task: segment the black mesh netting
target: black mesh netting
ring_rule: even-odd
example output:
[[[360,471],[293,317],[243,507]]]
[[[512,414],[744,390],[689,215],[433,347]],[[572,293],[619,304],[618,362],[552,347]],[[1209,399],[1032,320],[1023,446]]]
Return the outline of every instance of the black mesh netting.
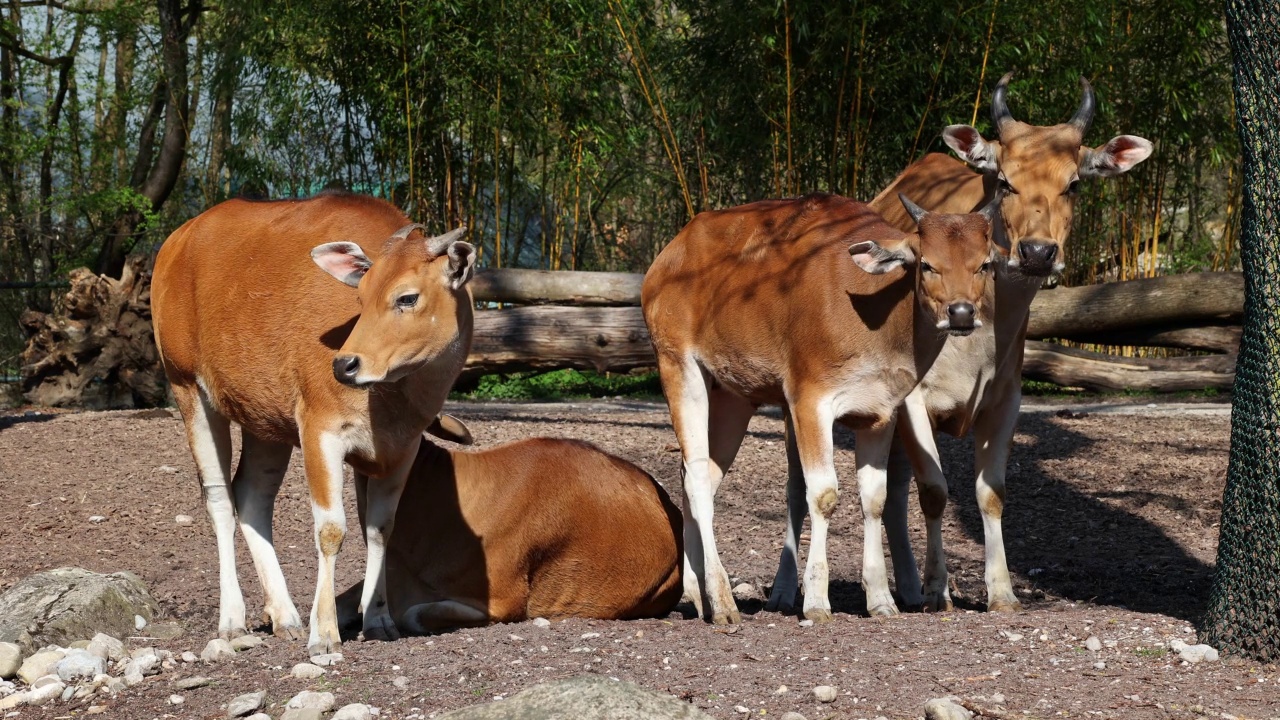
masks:
[[[1274,0],[1229,0],[1225,3],[1229,38],[1234,58],[1234,85],[1243,157],[1244,192],[1241,243],[1241,253],[1246,285],[1244,327],[1234,385],[1230,458],[1223,506],[1216,574],[1205,619],[1205,641],[1217,648],[1263,661],[1280,661],[1280,4]]]

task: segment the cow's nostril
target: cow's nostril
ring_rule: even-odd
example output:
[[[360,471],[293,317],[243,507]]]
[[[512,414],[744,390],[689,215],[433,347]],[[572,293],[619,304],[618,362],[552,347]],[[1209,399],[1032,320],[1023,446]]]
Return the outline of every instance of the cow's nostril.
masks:
[[[360,360],[358,356],[351,355],[349,356],[336,356],[333,362],[333,370],[335,378],[340,382],[347,384],[353,383],[360,369]]]
[[[972,325],[974,316],[974,306],[968,302],[957,302],[948,306],[948,316],[953,327],[966,327]]]

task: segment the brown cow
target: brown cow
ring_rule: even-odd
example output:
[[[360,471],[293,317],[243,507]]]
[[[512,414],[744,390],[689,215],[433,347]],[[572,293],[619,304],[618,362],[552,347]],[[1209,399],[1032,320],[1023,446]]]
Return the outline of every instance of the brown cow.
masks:
[[[950,337],[932,368],[902,405],[891,463],[885,522],[898,591],[906,605],[945,610],[951,607],[941,532],[941,516],[948,498],[933,433],[935,428],[959,436],[973,429],[975,441],[976,493],[984,524],[988,610],[1016,611],[1020,606],[1012,588],[1005,557],[1001,524],[1007,460],[1021,399],[1021,373],[1026,325],[1031,302],[1046,275],[1060,270],[1081,180],[1113,177],[1130,170],[1153,152],[1150,141],[1123,134],[1094,149],[1081,144],[1094,115],[1094,93],[1082,78],[1083,100],[1069,122],[1044,128],[1014,120],[1005,100],[1010,74],[1000,80],[992,97],[992,117],[999,139],[986,141],[972,126],[954,125],[944,131],[945,142],[979,173],[942,154],[930,154],[907,169],[870,204],[896,227],[907,232],[916,225],[893,201],[897,193],[907,193],[939,212],[964,212],[987,203],[998,191],[1004,194],[995,228],[997,242],[1011,248],[1008,262],[997,265],[994,322],[967,337]],[[906,528],[906,501],[913,469],[927,523],[927,545],[923,590]],[[896,606],[884,605],[882,612],[897,612]],[[780,597],[769,602],[786,604],[790,598]],[[788,562],[784,552],[779,574]]]
[[[245,633],[245,607],[235,568],[234,533],[237,516],[265,592],[265,613],[279,636],[301,638],[302,626],[272,545],[272,508],[294,446],[301,446],[311,498],[319,566],[307,648],[314,655],[340,646],[333,588],[334,563],[347,531],[341,498],[344,460],[355,468],[358,491],[369,482],[364,530],[368,553],[362,608],[365,639],[391,639],[398,636],[382,597],[384,547],[393,527],[395,508],[422,432],[433,422],[469,351],[472,329],[472,304],[467,287],[476,254],[458,230],[436,238],[413,237],[419,227],[387,202],[349,194],[326,194],[308,200],[268,202],[228,201],[207,211],[175,230],[158,253],[152,289],[154,328],[162,360],[183,418],[217,540],[220,576],[220,635],[228,637]],[[231,421],[242,427],[243,448],[235,476],[231,478]],[[315,268],[315,263],[357,291],[342,285]]]
[[[866,521],[866,549],[863,574],[870,604],[890,602],[880,537],[886,463],[896,407],[931,365],[947,334],[963,335],[983,326],[991,311],[991,268],[995,251],[988,238],[995,201],[982,214],[952,215],[926,213],[903,198],[904,207],[919,221],[919,232],[903,235],[864,204],[836,196],[816,195],[760,203],[698,215],[659,255],[644,278],[641,304],[655,347],[661,379],[681,448],[685,499],[685,592],[715,623],[735,622],[739,619],[717,551],[712,526],[714,493],[737,452],[751,417],[761,403],[783,403],[788,414],[787,456],[801,464],[812,530],[805,584],[804,616],[816,620],[830,619],[825,533],[838,497],[833,460],[832,425],[837,418],[858,429],[858,478]],[[803,516],[797,496],[788,523],[788,544],[794,553]]]
[[[450,451],[424,439],[397,510],[397,531],[388,544],[386,596],[391,614],[402,632],[420,633],[499,622],[516,622],[535,617],[579,617],[625,619],[666,615],[681,598],[681,515],[662,487],[640,468],[584,442],[537,437],[478,451]]]

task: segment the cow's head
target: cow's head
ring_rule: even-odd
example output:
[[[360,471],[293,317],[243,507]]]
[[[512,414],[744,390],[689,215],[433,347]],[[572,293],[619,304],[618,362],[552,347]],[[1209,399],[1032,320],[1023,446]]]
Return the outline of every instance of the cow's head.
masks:
[[[994,274],[992,264],[999,255],[1007,255],[1007,250],[992,240],[992,229],[1003,196],[998,194],[978,212],[966,214],[928,213],[900,193],[899,199],[917,225],[917,231],[892,244],[863,241],[850,246],[849,251],[855,263],[868,273],[879,274],[900,266],[917,265],[916,298],[920,309],[936,328],[960,336],[967,335],[983,325],[982,317],[989,317]]]
[[[409,224],[389,238],[377,263],[372,262],[357,244],[349,242],[328,243],[314,248],[311,254],[316,264],[339,280],[358,289],[361,313],[354,327],[333,361],[333,373],[339,382],[352,386],[396,381],[450,351],[467,352],[458,346],[464,322],[469,330],[471,301],[464,284],[472,277],[475,254],[473,246],[459,239],[465,232],[465,226],[431,239],[412,238],[414,231],[426,231],[422,225]]]
[[[1011,246],[1008,265],[1029,276],[1046,276],[1064,268],[1063,250],[1071,225],[1073,211],[1081,180],[1119,176],[1147,158],[1152,152],[1152,143],[1138,136],[1121,135],[1094,149],[1082,144],[1095,112],[1095,98],[1090,84],[1082,77],[1083,99],[1069,122],[1048,127],[1033,126],[1013,119],[1006,98],[1011,72],[999,80],[992,98],[992,118],[999,140],[986,141],[974,127],[953,124],[943,131],[944,141],[965,161],[991,178],[1006,195],[1001,210],[1006,240]]]

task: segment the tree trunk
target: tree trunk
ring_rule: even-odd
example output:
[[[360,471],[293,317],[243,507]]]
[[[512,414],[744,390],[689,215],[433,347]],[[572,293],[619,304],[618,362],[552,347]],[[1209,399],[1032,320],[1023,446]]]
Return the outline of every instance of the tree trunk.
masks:
[[[155,118],[158,107],[164,107],[164,129],[154,161],[150,163],[152,146],[147,130],[154,132],[155,124],[144,121],[139,153],[131,183],[136,191],[149,201],[152,211],[158,211],[175,187],[185,158],[189,124],[188,59],[187,36],[202,10],[200,0],[193,0],[185,9],[178,0],[157,0],[159,30],[161,35],[162,79],[157,88],[158,101],[154,100],[147,120]],[[98,273],[116,276],[123,270],[126,255],[130,250],[143,215],[137,209],[127,209],[121,214],[100,253],[96,265]]]
[[[1233,405],[1230,455],[1224,495],[1216,570],[1204,623],[1204,639],[1216,648],[1266,663],[1280,661],[1280,72],[1280,7],[1272,0],[1227,0],[1226,7],[1227,31],[1233,55],[1235,101],[1243,158],[1243,210],[1240,244],[1245,283],[1245,313]]]
[[[224,14],[215,69],[211,84],[213,97],[210,124],[209,157],[206,173],[204,195],[206,207],[226,198],[229,188],[223,188],[222,173],[226,152],[230,142],[234,91],[243,63],[241,48],[242,29],[241,24],[242,13]],[[344,132],[344,138],[349,138],[349,130]],[[350,159],[350,152],[345,156]]]

